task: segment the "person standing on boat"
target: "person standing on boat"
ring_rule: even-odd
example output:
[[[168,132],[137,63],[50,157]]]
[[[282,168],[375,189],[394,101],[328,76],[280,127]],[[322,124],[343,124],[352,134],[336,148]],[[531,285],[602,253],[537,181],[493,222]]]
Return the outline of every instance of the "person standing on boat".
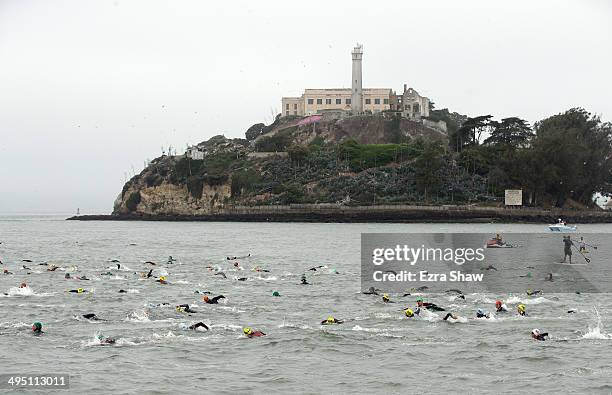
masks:
[[[563,263],[567,263],[566,262],[567,257],[569,257],[569,263],[572,264],[572,252],[571,248],[573,244],[573,240],[572,242],[570,235],[563,237],[564,249],[564,258]]]

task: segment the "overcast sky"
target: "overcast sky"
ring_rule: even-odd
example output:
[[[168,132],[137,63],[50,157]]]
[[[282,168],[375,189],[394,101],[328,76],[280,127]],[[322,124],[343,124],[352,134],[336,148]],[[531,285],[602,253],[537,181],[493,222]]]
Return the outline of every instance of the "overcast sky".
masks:
[[[532,122],[578,105],[611,120],[612,4],[606,1],[429,1],[214,1],[54,1],[0,0],[0,213],[74,213],[78,207],[82,213],[108,213],[126,178],[141,171],[145,160],[159,156],[162,148],[171,145],[182,151],[188,143],[197,143],[217,134],[240,138],[251,124],[263,121],[269,123],[280,109],[280,96],[297,96],[306,88],[350,87],[351,49],[357,41],[364,44],[363,87],[383,87],[401,91],[404,82],[432,100],[439,107],[469,115],[520,116]]]

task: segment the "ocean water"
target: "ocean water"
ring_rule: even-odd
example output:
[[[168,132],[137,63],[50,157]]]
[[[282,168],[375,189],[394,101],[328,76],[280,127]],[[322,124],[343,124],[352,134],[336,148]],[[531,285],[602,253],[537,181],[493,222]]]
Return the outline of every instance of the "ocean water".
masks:
[[[360,294],[360,236],[362,232],[536,232],[544,230],[546,225],[462,224],[357,224],[94,222],[63,221],[61,217],[0,217],[0,257],[11,274],[0,275],[0,363],[3,373],[65,373],[71,375],[69,393],[159,394],[164,393],[357,393],[499,393],[503,392],[558,393],[612,393],[612,294],[547,294],[530,297],[523,294],[467,294],[465,302],[446,294],[428,294],[425,298],[468,318],[453,323],[441,321],[445,312],[425,314],[422,320],[405,319],[401,308],[415,305],[414,296],[390,295],[396,303],[384,304],[379,297]],[[496,298],[503,298],[512,312],[486,320],[472,318],[478,306],[491,311]],[[196,290],[226,295],[219,305],[205,305]],[[551,334],[548,342],[531,341],[529,332],[536,327]],[[268,336],[249,339],[241,334],[245,325],[264,331]],[[154,276],[165,275],[170,283],[165,285],[140,277],[152,267]],[[611,232],[610,225],[580,225],[581,232]],[[207,332],[194,332],[183,328],[200,320],[212,329]],[[342,325],[320,326],[328,314],[347,321]],[[43,322],[45,334],[33,337],[29,327],[35,321]],[[198,312],[190,315],[176,311],[174,305],[188,303]],[[529,317],[518,317],[513,313],[520,302],[526,303]],[[117,339],[116,345],[101,345],[96,336],[100,334]],[[247,255],[251,257],[237,260],[242,270],[236,269],[225,257]],[[107,321],[89,322],[80,315],[93,312]],[[64,279],[65,273],[91,278],[87,281]],[[612,262],[598,262],[603,273],[609,272]],[[312,285],[298,285],[304,272]],[[79,294],[65,292],[80,287],[90,292]],[[52,273],[40,262],[60,266]],[[257,265],[271,271],[252,271]],[[177,261],[166,264],[169,254]],[[314,273],[308,268],[324,265]],[[221,269],[227,278],[214,274]],[[110,260],[120,260],[120,269]],[[26,281],[28,288],[17,288]]]

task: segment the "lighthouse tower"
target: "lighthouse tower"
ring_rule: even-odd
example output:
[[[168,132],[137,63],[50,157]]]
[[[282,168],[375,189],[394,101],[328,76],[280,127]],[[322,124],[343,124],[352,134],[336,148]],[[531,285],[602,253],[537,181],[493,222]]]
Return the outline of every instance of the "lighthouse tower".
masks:
[[[363,52],[362,45],[357,44],[352,53],[352,88],[351,109],[354,114],[358,114],[363,113],[363,105],[362,74],[362,60]]]

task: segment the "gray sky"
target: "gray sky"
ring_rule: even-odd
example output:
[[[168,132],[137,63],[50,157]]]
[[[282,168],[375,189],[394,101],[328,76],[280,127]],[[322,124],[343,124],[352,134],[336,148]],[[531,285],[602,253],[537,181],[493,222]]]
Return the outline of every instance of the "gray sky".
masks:
[[[350,50],[357,40],[364,45],[364,87],[388,87],[400,92],[405,82],[437,104],[468,115],[492,114],[496,117],[520,116],[532,122],[579,105],[610,120],[612,102],[609,98],[612,64],[612,3],[604,1],[366,1],[222,1],[54,1],[0,0],[0,213],[74,213],[79,206],[82,213],[108,213],[128,174],[141,171],[145,160],[160,156],[162,146],[174,145],[181,152],[188,143],[196,143],[218,134],[240,138],[252,123],[269,122],[280,109],[280,96],[297,96],[306,88],[345,87],[350,85]]]

